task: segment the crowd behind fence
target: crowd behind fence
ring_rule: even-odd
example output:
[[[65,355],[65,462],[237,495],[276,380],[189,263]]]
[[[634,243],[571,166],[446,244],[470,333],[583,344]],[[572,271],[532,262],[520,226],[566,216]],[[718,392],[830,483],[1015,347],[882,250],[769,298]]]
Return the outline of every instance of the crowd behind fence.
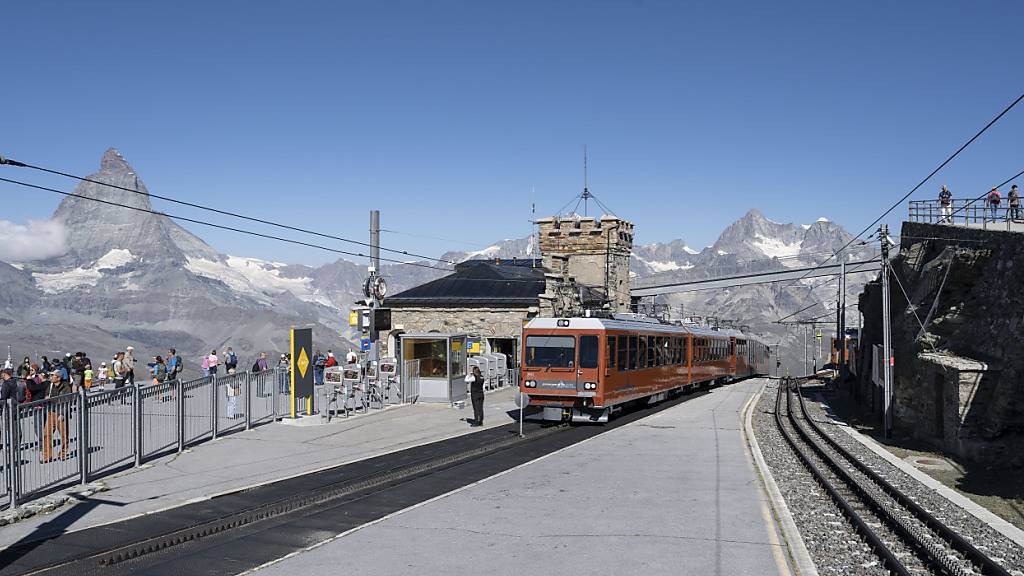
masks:
[[[157,457],[183,450],[195,444],[273,421],[289,414],[286,370],[272,369],[261,372],[247,372],[89,392],[83,391],[21,404],[12,399],[0,407],[0,493],[10,507],[53,491],[89,482],[111,473],[142,464]]]
[[[291,414],[288,369],[275,368],[260,372],[246,372],[88,392],[83,391],[21,404],[12,399],[0,407],[0,506],[15,507],[34,498],[121,471],[205,441],[287,417]],[[317,386],[315,392],[321,415],[327,417],[416,401],[419,395],[418,366],[407,366],[407,378],[374,387],[365,383],[348,387]],[[500,387],[518,385],[518,369],[509,368]],[[296,399],[295,413],[308,413],[307,398]]]
[[[944,204],[939,200],[922,200],[909,202],[908,219],[912,222],[959,225],[975,228],[1012,230],[1014,224],[1023,224],[1024,220],[1021,216],[1024,209],[1012,206],[1004,199],[998,206],[979,199],[950,199],[949,204]]]

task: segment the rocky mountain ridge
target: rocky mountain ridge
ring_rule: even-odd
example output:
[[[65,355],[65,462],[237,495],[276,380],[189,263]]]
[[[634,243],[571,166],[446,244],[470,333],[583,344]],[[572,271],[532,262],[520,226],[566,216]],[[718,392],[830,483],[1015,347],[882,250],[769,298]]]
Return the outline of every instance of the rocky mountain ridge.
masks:
[[[342,259],[316,267],[221,254],[168,217],[147,212],[153,208],[144,182],[116,149],[104,153],[99,170],[89,178],[138,191],[132,192],[84,181],[75,192],[84,198],[66,197],[52,217],[67,229],[68,245],[64,254],[38,262],[0,264],[0,277],[6,290],[0,292],[0,325],[8,326],[8,343],[19,350],[47,353],[70,350],[113,350],[130,344],[156,355],[171,345],[196,355],[230,344],[247,356],[261,350],[275,352],[286,349],[289,326],[313,323],[315,339],[326,348],[342,349],[353,336],[346,325],[346,311],[360,296],[367,267]],[[780,224],[767,219],[759,210],[752,210],[724,230],[714,244],[697,252],[681,240],[636,246],[630,262],[636,283],[662,282],[742,271],[766,270],[817,264],[851,238],[842,227],[823,218],[811,225]],[[709,293],[693,293],[660,297],[657,304],[688,314],[741,320],[780,342],[793,340],[769,321],[835,292],[834,283],[826,282],[814,287],[808,280],[802,289],[763,285]],[[537,258],[533,236],[499,241],[481,250],[446,252],[433,266],[473,259]],[[392,294],[443,275],[443,270],[395,264],[382,266]],[[859,289],[854,277],[850,290]],[[808,310],[820,314],[823,307]]]

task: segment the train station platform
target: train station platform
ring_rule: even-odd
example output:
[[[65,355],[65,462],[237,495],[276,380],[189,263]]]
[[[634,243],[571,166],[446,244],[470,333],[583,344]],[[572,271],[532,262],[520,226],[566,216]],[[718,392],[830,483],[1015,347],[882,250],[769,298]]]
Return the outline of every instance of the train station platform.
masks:
[[[764,381],[751,380],[699,393],[672,407],[360,527],[258,569],[259,576],[330,573],[407,575],[438,574],[520,574],[524,572],[614,574],[790,574],[785,546],[779,543],[765,493],[745,443],[741,412]]]
[[[471,429],[463,419],[472,416],[472,408],[458,409],[445,404],[418,404],[395,406],[345,418],[336,418],[327,424],[314,426],[290,426],[279,422],[232,434],[195,446],[179,454],[164,457],[99,481],[106,489],[79,503],[25,519],[0,529],[0,549],[165,510],[324,469],[508,424],[514,421],[510,414],[516,412],[514,388],[488,393],[485,405],[485,426]]]

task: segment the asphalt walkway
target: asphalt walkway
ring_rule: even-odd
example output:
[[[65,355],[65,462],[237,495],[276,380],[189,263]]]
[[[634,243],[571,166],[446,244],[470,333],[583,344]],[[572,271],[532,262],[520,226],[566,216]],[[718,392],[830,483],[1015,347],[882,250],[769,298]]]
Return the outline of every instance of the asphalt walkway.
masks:
[[[741,411],[763,381],[753,380],[712,390],[669,409],[344,534],[259,570],[261,576],[328,573],[409,575],[438,574],[519,574],[529,571],[596,574],[710,574],[741,575],[788,574],[786,549],[778,543],[762,486],[745,445]]]
[[[459,410],[446,405],[422,404],[399,406],[342,419],[320,426],[296,426],[274,423],[228,435],[193,447],[180,454],[165,457],[100,481],[109,488],[83,502],[23,520],[0,529],[0,548],[150,513],[329,467],[361,460],[407,448],[506,424],[514,420],[507,413],[515,411],[513,389],[488,393],[485,405],[485,427],[470,429],[462,419],[473,415],[470,408]]]

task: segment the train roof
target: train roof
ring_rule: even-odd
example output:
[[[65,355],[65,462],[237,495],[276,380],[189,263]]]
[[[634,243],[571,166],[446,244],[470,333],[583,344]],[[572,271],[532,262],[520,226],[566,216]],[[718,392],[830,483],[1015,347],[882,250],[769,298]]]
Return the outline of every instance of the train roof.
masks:
[[[723,329],[717,330],[705,327],[690,325],[677,325],[665,324],[652,320],[645,320],[638,316],[634,319],[590,318],[533,318],[526,325],[526,329],[555,329],[570,330],[574,329],[595,330],[629,330],[681,334],[692,334],[697,336],[718,337],[733,337],[749,339],[760,341],[756,336],[733,329]]]

